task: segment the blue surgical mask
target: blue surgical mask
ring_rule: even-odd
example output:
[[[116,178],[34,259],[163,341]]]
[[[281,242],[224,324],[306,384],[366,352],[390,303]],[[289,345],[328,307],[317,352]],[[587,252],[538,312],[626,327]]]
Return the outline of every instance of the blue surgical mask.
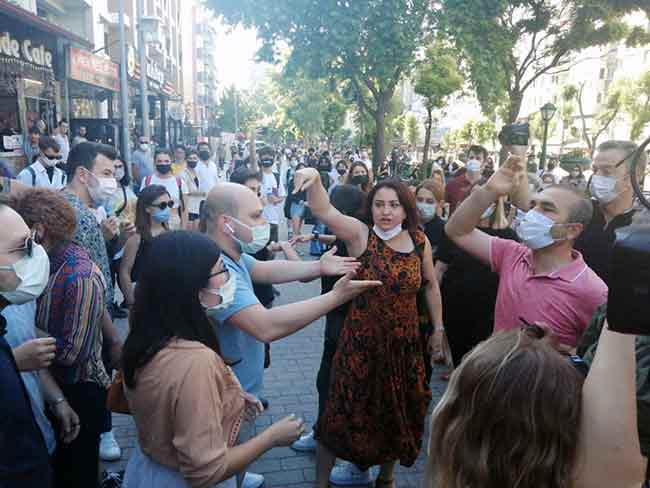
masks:
[[[157,222],[162,224],[167,223],[168,223],[171,217],[171,210],[170,208],[167,208],[163,209],[158,209],[154,212],[151,215],[152,219]]]

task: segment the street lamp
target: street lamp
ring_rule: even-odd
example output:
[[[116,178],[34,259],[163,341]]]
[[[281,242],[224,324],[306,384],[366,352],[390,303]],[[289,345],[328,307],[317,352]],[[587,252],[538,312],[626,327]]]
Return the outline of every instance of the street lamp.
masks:
[[[542,151],[540,159],[540,169],[543,170],[545,169],[547,150],[548,130],[549,124],[551,120],[555,114],[557,110],[556,106],[549,102],[544,105],[540,110],[542,120],[544,124],[544,131],[543,140]]]
[[[136,8],[138,36],[138,43],[140,67],[140,84],[142,128],[142,136],[150,139],[149,112],[147,86],[147,69],[148,67],[146,49],[146,44],[156,42],[158,42],[158,35],[160,20],[155,17],[148,17],[144,16],[145,8],[145,0],[137,0]]]

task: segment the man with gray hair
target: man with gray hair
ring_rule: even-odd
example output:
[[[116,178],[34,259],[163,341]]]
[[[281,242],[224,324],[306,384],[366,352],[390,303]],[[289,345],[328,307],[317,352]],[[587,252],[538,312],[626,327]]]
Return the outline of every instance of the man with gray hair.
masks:
[[[583,254],[585,262],[608,284],[611,255],[615,239],[615,231],[630,224],[636,211],[634,195],[631,182],[632,163],[638,148],[636,144],[630,141],[621,141],[611,140],[599,145],[593,159],[593,174],[589,187],[590,193],[594,200],[594,211],[592,220],[574,246]],[[643,181],[647,160],[646,155],[641,152],[636,169],[638,182]]]

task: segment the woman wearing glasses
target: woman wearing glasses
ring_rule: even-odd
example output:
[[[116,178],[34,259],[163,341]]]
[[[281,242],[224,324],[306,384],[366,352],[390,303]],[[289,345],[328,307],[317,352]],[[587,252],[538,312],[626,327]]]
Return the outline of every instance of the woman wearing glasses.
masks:
[[[146,187],[139,193],[135,220],[136,232],[126,243],[119,273],[120,282],[124,287],[123,291],[127,306],[132,306],[134,302],[134,285],[137,281],[142,271],[142,264],[149,250],[152,240],[157,236],[169,230],[169,222],[174,206],[174,202],[164,186],[160,185],[152,185]]]
[[[224,266],[218,246],[203,234],[176,230],[153,239],[141,273],[131,318],[131,328],[123,349],[125,392],[137,429],[139,442],[127,465],[123,488],[186,488],[193,487],[232,488],[236,486],[234,476],[272,447],[289,445],[303,430],[302,422],[290,415],[242,444],[235,445],[243,418],[254,419],[261,411],[259,400],[243,391],[226,358],[222,357],[215,330],[208,318],[234,301],[235,279]]]

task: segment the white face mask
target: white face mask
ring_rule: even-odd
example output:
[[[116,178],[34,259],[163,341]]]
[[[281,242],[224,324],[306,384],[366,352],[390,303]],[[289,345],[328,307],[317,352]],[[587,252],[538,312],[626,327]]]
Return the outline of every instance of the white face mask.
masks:
[[[231,305],[234,301],[236,289],[236,274],[230,272],[230,276],[228,280],[221,288],[215,289],[208,289],[207,292],[221,297],[221,301],[219,304],[212,307],[204,307],[208,316],[209,317],[213,317],[221,310],[225,309]]]
[[[416,202],[417,208],[423,220],[428,222],[434,218],[436,209],[436,204],[431,204],[423,202]]]
[[[387,231],[384,231],[374,224],[373,230],[378,237],[384,241],[389,241],[397,236],[403,231],[402,224],[399,224]]]
[[[40,159],[44,166],[47,167],[54,167],[62,160],[55,158],[51,158],[46,155],[42,155]]]
[[[523,244],[533,250],[543,249],[553,244],[557,241],[551,234],[552,228],[557,224],[551,219],[540,213],[535,210],[530,210],[525,216],[518,226],[516,231]]]
[[[93,180],[93,184],[87,184],[88,191],[93,203],[97,206],[104,204],[112,198],[117,190],[117,182],[115,178],[105,177],[98,177],[90,172],[88,172]]]
[[[115,179],[119,181],[123,179],[125,175],[125,171],[124,168],[119,168],[115,170]]]
[[[466,166],[466,170],[469,172],[478,173],[481,171],[481,162],[475,159],[472,159],[467,162]]]
[[[616,191],[617,178],[609,176],[594,175],[591,180],[590,189],[591,194],[602,204],[607,204],[613,201],[619,196],[619,192]]]
[[[139,146],[140,150],[145,152],[148,151],[149,147],[149,144],[147,143],[140,143]]]
[[[31,257],[26,256],[21,259],[12,265],[0,267],[0,269],[9,270],[13,270],[16,275],[20,279],[20,283],[16,289],[12,291],[2,291],[0,294],[8,301],[13,304],[23,304],[36,299],[41,295],[47,284],[49,279],[50,265],[48,256],[44,248],[40,245],[34,243]]]
[[[267,221],[266,223],[254,226],[249,226],[232,217],[230,218],[240,225],[249,229],[252,235],[252,240],[249,242],[244,242],[237,237],[233,228],[228,224],[226,224],[228,229],[229,229],[234,240],[240,245],[242,252],[249,254],[255,254],[268,245],[270,238],[270,225]]]

